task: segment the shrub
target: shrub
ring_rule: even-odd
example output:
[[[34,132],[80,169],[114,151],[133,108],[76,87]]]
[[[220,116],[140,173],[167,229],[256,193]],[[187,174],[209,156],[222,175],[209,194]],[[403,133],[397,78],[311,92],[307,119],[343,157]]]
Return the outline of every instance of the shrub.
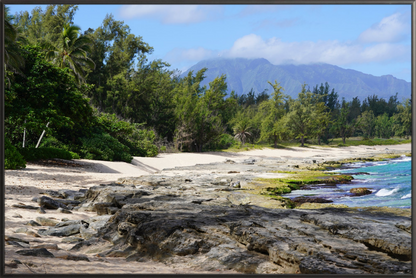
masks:
[[[7,138],[5,138],[5,169],[18,169],[25,168],[26,166],[26,162],[23,157],[18,151],[16,147],[13,146]]]
[[[60,149],[48,147],[43,147],[41,148],[20,148],[19,151],[26,161],[34,161],[44,159],[49,159],[56,158],[65,159],[69,160],[73,158],[72,154],[68,151]]]
[[[124,161],[130,163],[132,159],[132,157],[129,152],[130,151],[128,147],[124,145],[107,133],[95,133],[89,138],[81,138],[82,144],[81,150],[80,152],[83,158],[95,160],[118,161]]]

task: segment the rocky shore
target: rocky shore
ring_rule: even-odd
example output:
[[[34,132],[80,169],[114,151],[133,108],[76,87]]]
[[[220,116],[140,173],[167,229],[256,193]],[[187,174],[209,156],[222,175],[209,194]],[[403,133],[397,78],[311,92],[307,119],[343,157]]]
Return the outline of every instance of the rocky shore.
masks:
[[[295,160],[276,157],[251,157],[242,159],[227,159],[221,162],[169,168],[154,174],[137,177],[122,177],[116,181],[93,185],[87,188],[65,188],[57,190],[45,189],[41,190],[27,202],[13,203],[13,208],[32,212],[33,218],[6,231],[6,270],[25,269],[35,273],[42,273],[42,269],[29,266],[22,258],[48,260],[57,259],[71,261],[81,264],[98,264],[114,260],[136,264],[152,262],[161,266],[180,266],[177,272],[171,271],[167,273],[265,273],[344,274],[411,274],[411,218],[409,209],[369,208],[348,208],[335,206],[322,201],[304,199],[296,203],[290,200],[264,193],[271,185],[263,181],[292,177],[290,172],[331,165],[322,157]],[[318,201],[318,209],[304,209]],[[158,274],[158,269],[149,272]]]

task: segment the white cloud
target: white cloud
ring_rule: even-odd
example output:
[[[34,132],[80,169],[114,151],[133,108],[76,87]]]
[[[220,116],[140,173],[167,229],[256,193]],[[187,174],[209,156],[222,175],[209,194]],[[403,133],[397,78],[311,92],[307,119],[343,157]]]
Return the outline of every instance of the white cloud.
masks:
[[[224,56],[233,57],[256,58],[262,57],[267,59],[274,64],[279,64],[289,62],[302,64],[320,62],[338,65],[345,65],[353,63],[362,63],[388,61],[393,59],[400,60],[410,57],[410,48],[402,45],[386,43],[378,44],[367,47],[356,43],[344,43],[337,41],[320,41],[314,42],[310,41],[296,42],[283,42],[279,39],[275,38],[264,40],[259,36],[254,34],[250,34],[235,41],[234,45],[228,50],[224,52]]]
[[[365,43],[370,43],[374,42],[378,43],[387,42],[397,42],[402,40],[406,38],[410,33],[410,19],[408,15],[400,13],[396,13],[392,15],[384,18],[380,22],[375,24],[368,29],[361,33],[359,37],[359,41]]]
[[[291,8],[291,6],[289,5],[248,5],[238,14],[241,16],[248,16],[253,14],[266,13],[281,11],[283,11]]]
[[[159,21],[165,24],[180,24],[195,23],[203,21],[216,19],[223,14],[223,7],[219,6],[209,5],[204,6],[198,5],[129,5],[127,6],[123,6],[120,11],[120,15],[128,19],[137,18],[151,18]]]
[[[277,38],[273,38],[266,40],[255,34],[251,34],[242,37],[236,40],[230,49],[220,51],[210,50],[201,47],[192,49],[176,49],[168,53],[164,58],[170,63],[184,63],[193,64],[202,60],[219,57],[228,58],[264,58],[268,60],[273,64],[281,64],[290,63],[294,64],[325,63],[341,66],[353,64],[360,64],[376,62],[402,61],[406,61],[410,59],[410,46],[388,43],[383,43],[366,46],[358,43],[348,43],[336,41],[321,41],[283,42]]]

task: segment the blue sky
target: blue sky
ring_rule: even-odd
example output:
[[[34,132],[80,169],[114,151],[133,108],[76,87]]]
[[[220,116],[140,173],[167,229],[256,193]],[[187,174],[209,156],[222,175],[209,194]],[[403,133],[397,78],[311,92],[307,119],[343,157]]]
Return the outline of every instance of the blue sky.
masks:
[[[273,64],[293,63],[295,64],[326,63],[378,76],[390,74],[398,78],[411,82],[411,5],[405,5],[191,5],[80,5],[73,22],[84,31],[90,28],[94,29],[100,26],[106,14],[113,14],[116,20],[124,21],[131,28],[131,32],[153,47],[154,51],[150,59],[161,59],[171,64],[172,69],[185,70],[201,60],[219,57],[265,58]],[[9,5],[12,14],[24,10],[31,11],[36,5]]]

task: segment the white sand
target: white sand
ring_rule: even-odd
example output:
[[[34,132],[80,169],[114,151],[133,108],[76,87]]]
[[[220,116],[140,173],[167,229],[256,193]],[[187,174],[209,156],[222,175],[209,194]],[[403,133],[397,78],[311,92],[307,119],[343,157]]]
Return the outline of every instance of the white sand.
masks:
[[[393,150],[403,152],[411,152],[411,144],[388,146],[378,146],[372,147],[364,146],[337,148],[324,148],[320,147],[308,148],[295,147],[288,149],[270,149],[256,150],[238,153],[205,153],[201,154],[189,153],[160,154],[156,157],[152,158],[134,157],[132,163],[83,160],[76,160],[77,163],[84,164],[86,167],[57,167],[28,164],[26,168],[21,170],[6,170],[5,181],[5,235],[17,237],[31,241],[31,245],[37,244],[32,240],[39,240],[39,244],[44,243],[56,243],[61,250],[49,250],[57,256],[68,253],[65,250],[73,245],[63,244],[58,237],[45,237],[37,238],[21,233],[13,233],[16,229],[26,227],[36,231],[37,227],[24,226],[30,220],[35,220],[38,216],[55,218],[59,221],[63,218],[76,219],[84,219],[95,215],[95,213],[75,211],[71,214],[61,214],[49,209],[46,214],[40,214],[33,210],[13,208],[12,205],[21,202],[27,205],[38,206],[31,199],[39,196],[40,191],[49,189],[53,190],[66,189],[78,190],[102,183],[116,182],[117,178],[147,175],[177,166],[188,166],[218,162],[222,162],[228,159],[239,161],[252,157],[282,157],[287,159],[320,157],[331,160],[364,156],[371,153],[385,153]],[[168,266],[161,263],[151,262],[127,262],[121,258],[99,258],[87,254],[91,262],[65,260],[57,258],[41,258],[19,255],[14,252],[22,248],[6,244],[6,253],[5,262],[9,263],[12,259],[18,259],[23,262],[31,262],[39,266],[30,269],[20,264],[17,269],[6,267],[6,273],[52,273],[192,273],[234,273],[232,272],[204,272],[186,268],[182,265]]]

